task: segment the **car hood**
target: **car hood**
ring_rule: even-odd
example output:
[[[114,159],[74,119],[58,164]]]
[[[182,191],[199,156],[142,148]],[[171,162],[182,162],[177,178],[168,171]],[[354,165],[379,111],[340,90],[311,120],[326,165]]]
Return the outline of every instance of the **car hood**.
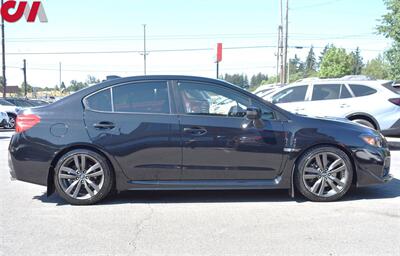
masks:
[[[379,133],[375,130],[357,123],[351,121],[345,118],[335,117],[328,117],[330,116],[323,117],[319,117],[302,115],[296,114],[296,116],[303,118],[308,119],[308,121],[315,123],[315,125],[319,126],[323,126],[327,125],[332,126],[336,126],[341,129],[347,129],[357,131],[362,133],[378,135]]]

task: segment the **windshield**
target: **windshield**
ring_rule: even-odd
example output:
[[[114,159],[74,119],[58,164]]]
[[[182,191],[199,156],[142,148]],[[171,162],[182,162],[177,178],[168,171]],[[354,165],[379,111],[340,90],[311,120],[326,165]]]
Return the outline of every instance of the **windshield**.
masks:
[[[395,84],[392,81],[384,84],[382,84],[382,86],[391,91],[397,94],[400,94],[400,89],[398,89],[393,86]]]
[[[0,105],[7,106],[16,106],[7,101],[2,99],[0,99]]]

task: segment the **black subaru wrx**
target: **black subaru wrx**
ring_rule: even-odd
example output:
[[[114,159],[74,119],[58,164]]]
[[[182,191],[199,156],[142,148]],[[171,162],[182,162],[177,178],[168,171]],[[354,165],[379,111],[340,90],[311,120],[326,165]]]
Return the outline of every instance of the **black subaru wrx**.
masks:
[[[113,190],[209,190],[232,189],[288,189],[293,197],[296,190],[311,201],[332,201],[341,198],[352,185],[365,186],[390,181],[390,157],[387,142],[379,132],[344,120],[312,118],[289,113],[240,88],[222,81],[205,78],[182,76],[148,76],[115,79],[87,88],[50,105],[20,111],[16,123],[16,134],[12,137],[9,149],[9,164],[12,178],[46,186],[49,195],[55,191],[70,204],[93,204],[103,199]]]

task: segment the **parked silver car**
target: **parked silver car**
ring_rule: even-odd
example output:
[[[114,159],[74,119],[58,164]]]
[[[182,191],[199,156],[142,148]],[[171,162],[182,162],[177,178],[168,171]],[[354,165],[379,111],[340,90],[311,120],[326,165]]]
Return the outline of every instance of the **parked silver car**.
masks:
[[[327,116],[345,118],[366,126],[382,131],[382,133],[388,136],[400,136],[400,93],[392,86],[392,82],[384,81],[363,81],[336,79],[338,80],[311,80],[297,83],[283,87],[264,97],[263,98],[274,103],[283,108],[291,112],[300,114],[323,117]]]

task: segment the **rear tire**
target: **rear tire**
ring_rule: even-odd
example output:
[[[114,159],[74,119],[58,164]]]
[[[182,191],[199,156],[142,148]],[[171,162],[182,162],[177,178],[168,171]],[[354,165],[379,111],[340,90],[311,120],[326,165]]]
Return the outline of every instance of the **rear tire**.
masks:
[[[90,150],[82,149],[67,152],[58,162],[55,169],[54,178],[54,182],[57,193],[67,202],[73,205],[89,205],[94,204],[102,200],[110,193],[113,184],[114,176],[110,167],[106,159],[99,154]]]
[[[346,153],[339,149],[334,147],[317,147],[305,152],[300,158],[296,169],[294,182],[297,189],[309,200],[317,202],[328,202],[335,201],[343,197],[347,192],[351,186],[353,177],[353,170],[351,162]]]

